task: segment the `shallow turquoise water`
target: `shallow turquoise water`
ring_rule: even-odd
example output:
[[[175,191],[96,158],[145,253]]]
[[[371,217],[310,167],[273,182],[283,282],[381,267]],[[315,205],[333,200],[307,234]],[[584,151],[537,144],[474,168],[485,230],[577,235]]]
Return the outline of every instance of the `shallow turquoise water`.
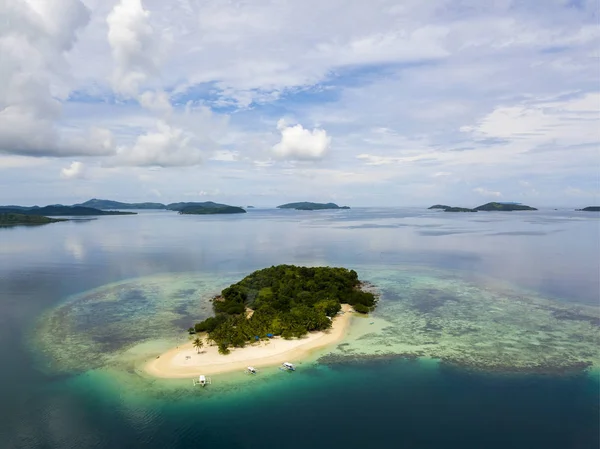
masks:
[[[393,266],[415,266],[420,271],[444,272],[497,293],[507,282],[513,289],[570,303],[594,304],[598,295],[597,272],[598,220],[563,213],[489,214],[476,218],[440,215],[411,210],[357,210],[311,214],[259,210],[244,217],[185,217],[159,212],[130,217],[106,217],[90,223],[65,223],[34,229],[29,228],[1,231],[0,245],[0,358],[12,361],[0,371],[0,447],[212,447],[235,448],[274,447],[438,447],[585,448],[598,446],[599,382],[597,373],[565,376],[484,374],[426,361],[403,360],[392,357],[315,364],[309,363],[298,372],[252,379],[251,383],[227,382],[227,388],[194,391],[184,381],[167,383],[138,376],[133,365],[102,357],[118,348],[157,338],[177,339],[179,326],[207,312],[189,305],[190,287],[175,287],[150,301],[138,290],[123,292],[117,301],[76,309],[89,319],[72,323],[43,342],[37,326],[82,292],[141,278],[197,273],[205,289],[257,268],[279,263],[322,264],[371,267],[373,279]],[[86,323],[97,339],[64,341],[63,361],[42,349],[61,347],[60,340],[86,330]],[[381,306],[379,319],[391,318],[393,303]],[[133,316],[147,325],[132,327]]]

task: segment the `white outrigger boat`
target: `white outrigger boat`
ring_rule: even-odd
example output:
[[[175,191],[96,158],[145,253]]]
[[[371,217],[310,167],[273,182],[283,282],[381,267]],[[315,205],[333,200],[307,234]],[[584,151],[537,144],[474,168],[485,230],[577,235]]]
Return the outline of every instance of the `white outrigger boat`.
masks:
[[[281,366],[280,369],[284,371],[295,371],[296,368],[295,367],[292,363],[288,362],[284,362]]]
[[[251,366],[250,366],[246,369],[245,373],[250,374],[257,374],[258,372],[259,371],[255,368]]]
[[[203,375],[200,375],[198,379],[199,380],[193,379],[193,382],[194,386],[199,385],[203,387],[204,387],[208,384],[211,384],[211,378]]]

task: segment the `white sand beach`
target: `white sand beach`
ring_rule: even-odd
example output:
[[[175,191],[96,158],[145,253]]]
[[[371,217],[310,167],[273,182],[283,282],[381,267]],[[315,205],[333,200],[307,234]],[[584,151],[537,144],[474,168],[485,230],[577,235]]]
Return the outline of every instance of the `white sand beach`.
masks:
[[[191,341],[170,350],[146,364],[145,371],[153,376],[163,378],[182,378],[245,370],[249,365],[257,368],[276,365],[286,362],[297,362],[316,350],[338,342],[344,338],[354,312],[349,305],[343,303],[342,308],[345,314],[337,315],[333,320],[332,328],[324,332],[315,332],[299,339],[286,340],[278,337],[252,344],[242,348],[231,348],[231,353],[227,355],[219,354],[216,345],[203,347],[198,354]]]

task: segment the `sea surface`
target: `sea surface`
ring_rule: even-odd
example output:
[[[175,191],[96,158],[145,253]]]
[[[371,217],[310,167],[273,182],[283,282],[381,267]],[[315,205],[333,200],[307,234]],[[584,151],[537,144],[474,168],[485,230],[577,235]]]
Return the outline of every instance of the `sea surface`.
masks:
[[[447,315],[460,295],[478,307],[469,320],[488,328],[510,329],[514,352],[527,334],[528,320],[547,319],[526,313],[511,322],[504,314],[494,315],[500,301],[537,305],[536,313],[547,310],[546,300],[566,307],[597,308],[600,294],[600,215],[553,209],[530,212],[455,214],[412,208],[392,209],[358,208],[349,210],[308,212],[255,208],[240,216],[183,216],[167,211],[141,211],[137,216],[112,216],[33,227],[0,228],[0,448],[7,448],[369,448],[524,448],[590,449],[600,447],[600,381],[597,369],[569,373],[527,372],[486,371],[434,359],[394,356],[410,333],[401,333],[406,302],[421,314],[444,310],[443,320],[422,328],[426,339],[458,321],[457,315]],[[379,310],[356,327],[373,331],[349,342],[356,354],[342,348],[303,365],[296,373],[270,373],[254,378],[213,376],[213,386],[195,390],[189,381],[159,381],[142,375],[136,362],[184,338],[187,326],[211,313],[206,298],[252,271],[280,263],[340,266],[356,269],[360,277],[382,288]],[[547,338],[522,346],[539,358],[544,342],[561,341],[560,350],[569,352],[565,335],[554,332],[546,322]],[[440,340],[436,346],[456,356],[452,341]],[[504,341],[486,349],[502,354]],[[361,355],[368,346],[374,350],[368,357]],[[576,326],[570,339],[579,340]],[[376,348],[390,346],[388,353]]]

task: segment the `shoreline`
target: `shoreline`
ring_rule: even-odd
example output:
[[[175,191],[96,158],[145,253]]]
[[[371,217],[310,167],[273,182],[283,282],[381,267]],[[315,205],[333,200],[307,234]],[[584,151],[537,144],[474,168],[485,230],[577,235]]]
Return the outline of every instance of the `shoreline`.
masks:
[[[354,312],[351,306],[347,304],[342,304],[342,309],[344,313],[333,318],[332,327],[326,331],[310,333],[303,338],[288,340],[278,337],[250,344],[243,348],[231,348],[231,353],[227,355],[219,354],[217,346],[213,345],[202,348],[198,354],[191,341],[187,342],[160,355],[144,365],[144,371],[153,377],[174,379],[241,371],[245,371],[248,366],[258,368],[278,365],[284,362],[298,362],[317,350],[341,341],[346,335]]]

